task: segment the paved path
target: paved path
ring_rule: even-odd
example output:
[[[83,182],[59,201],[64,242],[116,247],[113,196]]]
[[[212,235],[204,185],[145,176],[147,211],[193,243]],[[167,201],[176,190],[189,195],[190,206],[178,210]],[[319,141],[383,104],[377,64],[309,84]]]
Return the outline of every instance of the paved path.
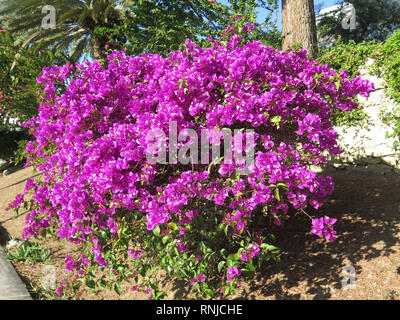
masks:
[[[17,193],[22,193],[26,180],[32,176],[33,176],[31,168],[27,168],[13,173],[9,176],[0,176],[0,244],[3,245],[11,238],[21,238],[23,226],[25,221],[25,215],[21,212],[20,216],[15,216],[15,212],[11,210],[6,211],[5,209],[11,201],[13,201]],[[9,260],[8,259],[2,247],[0,247],[0,300],[23,300],[32,299],[28,291]]]
[[[0,300],[32,300],[32,299],[28,291],[22,281],[19,277],[14,268],[8,259],[5,253],[0,246]]]

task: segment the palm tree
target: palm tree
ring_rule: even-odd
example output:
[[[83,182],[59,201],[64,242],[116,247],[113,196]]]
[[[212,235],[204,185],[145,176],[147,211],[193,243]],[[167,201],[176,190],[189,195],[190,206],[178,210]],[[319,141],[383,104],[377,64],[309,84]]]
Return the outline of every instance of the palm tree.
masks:
[[[129,12],[126,7],[130,5],[131,0],[11,0],[0,0],[0,19],[2,28],[10,32],[18,38],[20,43],[25,47],[33,44],[37,44],[44,48],[49,48],[55,51],[68,52],[71,59],[76,60],[83,55],[92,53],[94,58],[100,58],[107,43],[119,41],[125,42],[123,33],[114,32],[117,27],[123,25]],[[42,20],[45,16],[42,12],[42,8],[46,5],[52,5],[56,10],[56,25],[54,29],[46,29],[42,28]]]

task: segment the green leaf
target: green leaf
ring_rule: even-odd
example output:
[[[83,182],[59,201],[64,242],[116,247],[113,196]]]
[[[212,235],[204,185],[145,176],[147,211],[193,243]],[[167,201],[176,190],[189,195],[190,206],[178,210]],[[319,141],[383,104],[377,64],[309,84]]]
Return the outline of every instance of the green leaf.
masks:
[[[220,251],[220,254],[224,257],[228,256],[227,255],[227,250],[224,248],[223,247]]]
[[[158,237],[160,236],[160,228],[157,224],[153,230],[153,234]]]
[[[276,235],[270,234],[269,233],[269,237],[273,240],[275,240],[276,237],[274,236]]]
[[[239,261],[241,259],[241,255],[238,251],[237,253],[233,255],[233,259],[236,261]]]
[[[89,279],[86,279],[86,284],[89,288],[94,289],[96,285],[95,281],[91,278],[87,278]]]
[[[200,287],[199,283],[196,282],[193,286],[193,290],[199,292],[200,291]]]
[[[174,222],[170,222],[169,224],[168,222],[168,225],[171,229],[175,231],[175,229],[176,231],[178,227],[177,226]]]
[[[116,282],[114,286],[114,288],[115,292],[119,295],[121,295],[122,289],[121,291],[120,283],[118,282]]]
[[[220,261],[222,262],[219,262],[218,266],[217,270],[218,268],[218,272],[221,272],[222,268],[224,267],[226,262],[224,261]]]
[[[166,295],[167,297],[167,293],[164,291],[160,291],[159,293],[158,291],[155,297],[156,301],[157,300],[163,299]]]
[[[264,244],[261,245],[261,248],[263,248],[268,251],[275,252],[279,252],[280,250],[279,248],[269,244],[264,243]]]
[[[231,290],[231,288],[229,287],[227,287],[224,292],[224,296],[226,296],[230,294]]]
[[[205,289],[205,293],[210,297],[212,298],[214,295],[214,291],[211,289]]]
[[[289,190],[288,186],[284,183],[279,183],[277,184],[279,188],[280,187],[281,187],[287,191]]]
[[[224,229],[224,232],[227,237],[227,235],[229,226],[227,224]]]
[[[338,91],[340,88],[340,79],[339,79],[335,82],[335,86]]]
[[[253,273],[255,272],[255,268],[251,260],[245,265],[248,267],[249,271]]]
[[[275,191],[274,195],[275,193],[275,197],[279,202],[280,200],[279,189],[277,188],[276,187]]]
[[[167,235],[162,238],[162,243],[164,244],[168,242],[169,238],[169,236]]]
[[[270,121],[270,122],[274,123],[277,127],[278,130],[280,127],[281,120],[282,120],[281,116],[275,116],[271,118]]]

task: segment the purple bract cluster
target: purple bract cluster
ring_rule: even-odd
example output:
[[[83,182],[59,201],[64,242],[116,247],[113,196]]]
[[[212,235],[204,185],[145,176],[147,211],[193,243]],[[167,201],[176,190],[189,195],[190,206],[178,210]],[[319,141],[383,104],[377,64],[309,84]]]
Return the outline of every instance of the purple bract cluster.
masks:
[[[170,222],[176,222],[181,229],[176,245],[181,253],[193,250],[186,241],[189,231],[184,228],[200,215],[207,214],[193,204],[201,202],[216,206],[224,212],[222,222],[239,234],[246,230],[256,207],[261,204],[278,225],[285,219],[290,205],[296,209],[305,208],[308,204],[317,209],[324,203],[326,196],[332,193],[334,186],[332,179],[309,170],[307,165],[327,162],[327,153],[338,154],[337,136],[330,119],[334,109],[351,110],[357,106],[353,99],[359,94],[367,96],[373,88],[372,84],[359,78],[350,80],[345,70],[339,74],[327,66],[306,58],[306,52],[281,52],[256,42],[240,45],[240,37],[234,36],[225,44],[215,41],[204,49],[187,40],[185,49],[171,53],[167,58],[153,53],[127,57],[124,52],[113,52],[108,58],[107,68],[97,61],[44,69],[38,82],[43,84],[43,96],[38,115],[27,123],[36,139],[27,145],[28,165],[33,164],[43,175],[41,181],[29,180],[25,191],[33,189],[34,209],[27,216],[24,237],[38,235],[39,231],[54,226],[59,237],[78,244],[84,242],[90,243],[97,262],[102,266],[107,266],[98,236],[100,230],[108,229],[113,234],[117,234],[119,225],[116,216],[120,209],[141,211],[150,231],[158,225],[164,232]],[[208,165],[150,164],[146,158],[149,131],[158,128],[167,133],[170,121],[176,121],[179,130],[232,129],[250,128],[255,130],[255,158],[250,175],[236,176],[234,169],[242,164],[225,165],[218,163],[212,171]],[[259,248],[255,246],[243,255],[243,259],[256,256]],[[230,279],[241,274],[233,269],[228,272]]]

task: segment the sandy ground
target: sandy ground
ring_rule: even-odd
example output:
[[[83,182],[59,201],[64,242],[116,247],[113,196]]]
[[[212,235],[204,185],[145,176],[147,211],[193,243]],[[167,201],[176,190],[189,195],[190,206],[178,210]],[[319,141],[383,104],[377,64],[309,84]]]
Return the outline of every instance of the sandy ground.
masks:
[[[288,220],[283,228],[272,226],[270,231],[277,236],[276,245],[282,249],[281,261],[271,263],[258,272],[255,279],[241,286],[236,298],[253,299],[383,299],[395,298],[400,293],[400,177],[379,176],[357,173],[336,172],[331,174],[336,182],[335,192],[318,214],[338,218],[336,229],[338,233],[338,240],[330,244],[310,233],[310,222],[305,216],[297,215]],[[9,202],[13,200],[16,194],[23,192],[26,179],[32,176],[32,170],[27,168],[4,177],[0,175],[0,239],[5,239],[7,233],[14,238],[21,238],[26,212],[22,212],[16,217],[14,211],[4,211]],[[95,296],[88,290],[81,291],[75,298],[80,299],[146,299],[145,295],[129,290],[130,284],[122,286],[123,292],[121,296],[103,289]],[[57,250],[51,262],[56,268],[58,277],[69,278],[63,269],[63,259],[66,253],[74,253],[71,247],[49,241],[45,246]],[[169,293],[167,299],[184,299],[190,297],[187,285],[178,281],[168,280],[161,276],[162,281]],[[33,282],[39,283],[41,265],[30,267],[23,263],[14,263],[17,270],[26,283]],[[346,275],[342,269],[347,266],[349,271],[354,270],[354,274],[346,274],[355,277],[355,286],[342,286],[342,281]]]
[[[5,210],[9,203],[13,201],[18,193],[23,193],[26,180],[33,176],[32,170],[30,167],[18,171],[11,174],[7,176],[0,175],[0,228],[3,227],[9,234],[13,238],[21,238],[22,234],[23,227],[25,223],[25,211],[20,211],[18,217],[16,217],[15,212],[11,210],[7,211]]]

